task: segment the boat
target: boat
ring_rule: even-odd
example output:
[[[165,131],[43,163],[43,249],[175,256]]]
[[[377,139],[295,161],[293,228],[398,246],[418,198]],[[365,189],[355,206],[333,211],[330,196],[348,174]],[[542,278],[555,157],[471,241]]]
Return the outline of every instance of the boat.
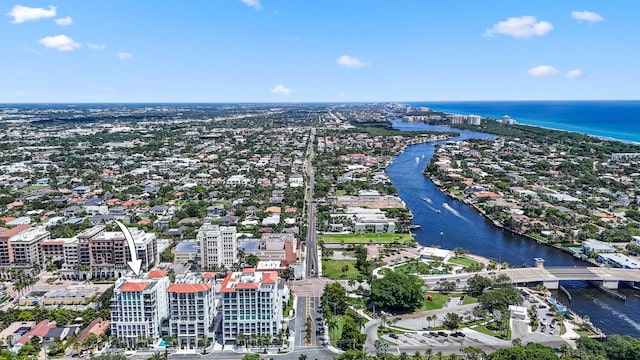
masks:
[[[435,209],[436,213],[441,213],[441,210],[437,209],[436,210]]]
[[[417,230],[421,228],[421,226],[419,225],[417,225],[413,224],[415,225],[410,225],[409,224],[408,229],[413,230]]]

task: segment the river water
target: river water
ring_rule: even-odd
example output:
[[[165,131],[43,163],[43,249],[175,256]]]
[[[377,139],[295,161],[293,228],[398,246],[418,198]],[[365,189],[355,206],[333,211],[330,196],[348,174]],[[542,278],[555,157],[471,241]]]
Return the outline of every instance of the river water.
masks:
[[[434,183],[423,175],[424,168],[428,165],[434,153],[434,145],[442,142],[411,145],[388,166],[387,172],[400,197],[414,214],[414,223],[421,226],[420,230],[415,231],[417,241],[424,246],[440,246],[447,249],[461,247],[475,254],[494,259],[499,262],[507,262],[512,266],[521,267],[526,264],[533,266],[534,258],[545,258],[545,266],[585,266],[586,264],[567,254],[551,247],[540,245],[530,239],[502,230],[486,219],[473,208],[446,195],[438,189]],[[556,294],[560,300],[579,315],[589,315],[593,324],[606,332],[640,337],[640,297],[638,292],[623,288],[618,291],[627,295],[627,301],[621,301],[610,298],[586,283],[580,281],[560,283],[572,294],[572,303],[562,294]],[[447,127],[429,125],[418,123],[407,123],[398,120],[391,122],[395,129],[410,131],[420,130],[443,131],[452,131]],[[494,138],[494,135],[455,129],[461,136],[450,140],[460,140],[474,138]]]

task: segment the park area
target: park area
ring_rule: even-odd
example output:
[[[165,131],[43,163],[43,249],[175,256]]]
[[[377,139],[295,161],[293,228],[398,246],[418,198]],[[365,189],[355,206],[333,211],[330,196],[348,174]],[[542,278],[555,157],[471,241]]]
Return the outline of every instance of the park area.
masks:
[[[326,244],[374,244],[399,243],[409,244],[415,242],[414,241],[410,234],[392,234],[384,233],[380,234],[370,233],[364,234],[324,234],[319,236],[319,240],[322,241]]]

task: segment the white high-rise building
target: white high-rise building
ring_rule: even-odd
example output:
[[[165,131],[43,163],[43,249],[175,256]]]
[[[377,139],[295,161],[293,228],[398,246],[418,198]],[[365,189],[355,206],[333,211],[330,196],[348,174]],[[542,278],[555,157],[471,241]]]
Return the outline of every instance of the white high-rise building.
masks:
[[[176,283],[170,285],[167,289],[169,304],[169,334],[175,337],[180,349],[196,349],[199,340],[203,338],[214,338],[214,331],[213,327],[216,314],[216,307],[214,295],[214,281],[210,282],[203,279],[202,275],[191,273],[182,276],[176,277]]]
[[[277,336],[282,327],[283,314],[282,309],[282,303],[283,299],[278,290],[278,276],[276,271],[256,272],[251,269],[245,269],[245,271],[228,273],[222,284],[220,291],[222,295],[223,337],[223,343],[233,342],[237,340],[238,334],[242,334],[246,339],[254,335],[259,336],[267,334],[273,338]]]
[[[160,326],[162,322],[168,315],[168,304],[167,289],[169,285],[169,280],[167,276],[156,278],[120,278],[115,285],[111,302],[111,334],[122,341],[127,347],[136,348],[139,343],[154,343],[160,336]]]
[[[200,264],[203,269],[211,269],[225,267],[230,269],[237,260],[237,240],[236,227],[232,226],[228,227],[209,224],[203,224],[198,231],[196,242],[197,242]]]

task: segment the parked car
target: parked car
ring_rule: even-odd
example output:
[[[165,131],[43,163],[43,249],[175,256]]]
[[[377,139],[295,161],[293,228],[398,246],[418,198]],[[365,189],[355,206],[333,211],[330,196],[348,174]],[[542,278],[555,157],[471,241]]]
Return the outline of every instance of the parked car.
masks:
[[[410,333],[405,333],[404,335],[409,338],[413,338],[413,335]]]
[[[455,333],[458,334],[456,335],[460,337],[464,337],[466,336],[463,332],[459,331]]]
[[[444,337],[448,337],[448,334],[442,331],[438,331],[438,335]]]
[[[428,333],[424,332],[426,333],[422,333],[422,336],[429,338],[433,336],[433,335],[430,334],[432,333]]]

